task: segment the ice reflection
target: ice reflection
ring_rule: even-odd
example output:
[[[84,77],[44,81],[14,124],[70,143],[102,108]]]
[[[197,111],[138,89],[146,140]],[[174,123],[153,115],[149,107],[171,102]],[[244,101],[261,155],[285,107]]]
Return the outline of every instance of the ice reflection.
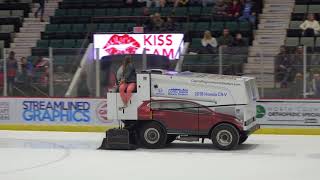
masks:
[[[2,139],[1,137],[0,142],[0,148],[20,148],[41,149],[90,149],[96,149],[100,144],[96,142],[90,141],[74,141],[76,140],[69,141],[47,140],[49,141],[43,140],[39,140],[19,139]]]

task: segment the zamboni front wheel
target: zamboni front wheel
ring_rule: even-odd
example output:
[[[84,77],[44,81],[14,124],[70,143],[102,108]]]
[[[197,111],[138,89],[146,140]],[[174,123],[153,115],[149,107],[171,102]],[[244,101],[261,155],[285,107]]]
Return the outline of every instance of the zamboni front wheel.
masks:
[[[139,134],[139,138],[142,146],[146,148],[154,149],[163,147],[166,143],[167,137],[167,135],[164,129],[157,123],[152,122],[152,123],[145,124],[140,130]]]
[[[246,135],[241,135],[239,141],[239,143],[237,144],[241,145],[242,144],[247,140],[248,136]]]
[[[233,126],[229,124],[220,124],[213,129],[211,136],[212,142],[213,142],[214,146],[221,150],[230,150],[234,148],[238,145],[240,136],[238,130]]]

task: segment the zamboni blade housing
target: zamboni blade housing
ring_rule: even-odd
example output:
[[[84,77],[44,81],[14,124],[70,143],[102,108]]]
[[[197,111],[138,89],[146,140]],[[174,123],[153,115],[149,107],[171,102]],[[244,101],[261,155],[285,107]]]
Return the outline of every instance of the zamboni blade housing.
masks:
[[[104,138],[102,143],[99,149],[103,149],[105,150],[109,149],[120,150],[134,150],[138,147],[135,144],[136,142],[134,137],[136,136],[133,133],[126,129],[118,128],[113,128],[115,129],[111,129],[106,132],[106,137]]]

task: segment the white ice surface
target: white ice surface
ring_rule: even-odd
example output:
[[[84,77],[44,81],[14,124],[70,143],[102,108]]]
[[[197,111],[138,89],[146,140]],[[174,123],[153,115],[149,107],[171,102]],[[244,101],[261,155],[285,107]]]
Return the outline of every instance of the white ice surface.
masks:
[[[256,135],[250,136],[246,143],[233,151],[220,151],[213,148],[209,140],[206,144],[194,143],[174,143],[168,148],[156,150],[140,149],[133,151],[113,151],[95,150],[101,143],[104,133],[72,133],[50,132],[30,132],[0,131],[0,180],[130,180],[222,180],[320,180],[320,136],[288,136]]]

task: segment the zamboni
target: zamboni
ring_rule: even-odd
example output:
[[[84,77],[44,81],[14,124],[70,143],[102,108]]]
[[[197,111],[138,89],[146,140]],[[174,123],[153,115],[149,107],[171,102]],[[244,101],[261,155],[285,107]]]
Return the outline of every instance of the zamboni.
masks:
[[[111,120],[118,120],[120,124],[119,128],[108,130],[101,146],[101,149],[134,149],[138,147],[151,148],[160,148],[164,147],[175,140],[186,141],[198,141],[207,138],[211,139],[215,147],[222,150],[229,150],[246,141],[248,135],[260,128],[255,118],[256,114],[256,101],[259,97],[254,78],[250,77],[231,76],[211,74],[184,72],[179,73],[160,70],[150,70],[137,74],[137,92],[134,93],[127,107],[123,108],[123,103],[118,92],[108,92],[107,97],[108,109],[107,118]]]

